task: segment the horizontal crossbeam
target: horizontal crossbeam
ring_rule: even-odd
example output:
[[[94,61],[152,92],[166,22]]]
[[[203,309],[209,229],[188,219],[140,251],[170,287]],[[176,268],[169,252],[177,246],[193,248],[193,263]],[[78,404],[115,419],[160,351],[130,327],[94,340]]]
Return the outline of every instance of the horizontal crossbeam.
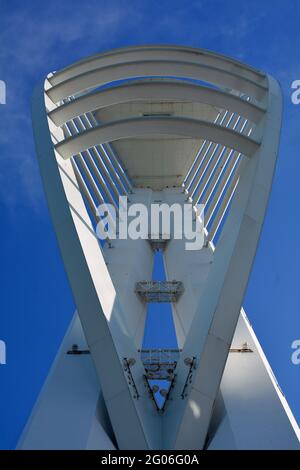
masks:
[[[237,151],[249,157],[259,148],[259,142],[232,130],[207,121],[180,117],[139,117],[111,122],[66,139],[54,146],[63,159],[67,159],[81,152],[97,145],[126,138],[154,135],[166,135],[179,136],[197,139],[206,139],[224,145]]]
[[[189,83],[164,80],[166,81],[147,81],[121,84],[115,87],[105,89],[82,96],[56,108],[48,114],[49,116],[57,126],[61,126],[66,122],[76,117],[88,112],[122,103],[140,101],[154,101],[197,102],[206,104],[229,110],[245,117],[253,122],[257,122],[263,117],[265,110],[261,107],[232,94],[215,89]]]

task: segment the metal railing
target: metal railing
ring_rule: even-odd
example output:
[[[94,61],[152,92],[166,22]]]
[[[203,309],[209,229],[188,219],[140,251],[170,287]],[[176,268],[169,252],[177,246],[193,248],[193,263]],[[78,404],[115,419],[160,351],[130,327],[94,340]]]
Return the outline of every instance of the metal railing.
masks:
[[[177,302],[184,291],[183,282],[174,280],[172,281],[141,281],[136,283],[135,291],[143,301],[148,302],[155,302],[159,303],[164,302]]]

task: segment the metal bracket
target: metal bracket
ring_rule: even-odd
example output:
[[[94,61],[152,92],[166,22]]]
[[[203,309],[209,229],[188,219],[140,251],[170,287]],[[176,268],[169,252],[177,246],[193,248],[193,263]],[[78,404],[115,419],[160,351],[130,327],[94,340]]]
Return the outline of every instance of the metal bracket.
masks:
[[[79,349],[77,344],[73,344],[71,349],[67,351],[67,353],[65,354],[72,355],[83,355],[90,354],[90,350],[81,350]]]
[[[180,395],[182,399],[186,398],[188,394],[188,388],[189,386],[192,382],[193,372],[196,368],[196,357],[194,356],[191,358],[186,358],[184,361],[185,364],[189,366],[189,370],[187,376],[181,395]]]
[[[129,384],[133,390],[134,393],[132,398],[139,399],[140,395],[139,393],[136,385],[131,371],[131,367],[135,364],[135,359],[129,359],[125,357],[124,359],[123,357],[123,363],[124,371],[126,372],[127,378]]]

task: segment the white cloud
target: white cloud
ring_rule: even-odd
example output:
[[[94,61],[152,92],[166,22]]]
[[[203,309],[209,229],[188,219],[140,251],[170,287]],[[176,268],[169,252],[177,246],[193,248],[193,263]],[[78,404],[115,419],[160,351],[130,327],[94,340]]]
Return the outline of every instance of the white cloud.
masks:
[[[29,205],[35,209],[39,209],[42,194],[40,180],[34,148],[32,134],[30,108],[30,100],[33,86],[51,70],[62,67],[80,58],[80,49],[83,56],[102,49],[119,35],[123,23],[127,21],[127,9],[119,7],[110,6],[99,8],[99,2],[92,1],[83,8],[76,8],[72,9],[61,2],[60,11],[57,11],[57,4],[51,3],[37,13],[29,7],[12,10],[1,18],[0,33],[0,60],[2,73],[7,87],[7,104],[0,107],[0,200],[12,208],[21,204]],[[68,59],[71,54],[73,59]]]

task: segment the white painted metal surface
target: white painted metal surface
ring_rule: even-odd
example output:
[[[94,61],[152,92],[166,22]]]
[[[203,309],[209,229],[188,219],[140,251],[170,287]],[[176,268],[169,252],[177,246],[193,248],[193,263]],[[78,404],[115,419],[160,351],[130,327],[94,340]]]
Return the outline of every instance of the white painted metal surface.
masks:
[[[67,351],[75,344],[82,350],[86,350],[87,346],[78,315],[75,313],[56,358],[52,366],[34,409],[18,443],[18,449],[41,449],[115,449],[113,442],[114,438],[106,408],[90,355],[68,355]]]
[[[218,448],[298,448],[299,441],[285,409],[267,372],[268,366],[243,317],[234,335],[269,196],[277,153],[281,121],[281,95],[278,84],[272,77],[234,60],[207,51],[177,46],[140,46],[97,55],[49,76],[33,97],[33,120],[38,158],[50,211],[88,347],[90,350],[118,449],[185,449]],[[172,308],[178,343],[183,350],[176,368],[176,379],[163,415],[157,412],[145,387],[143,366],[138,350],[142,344],[147,307],[135,293],[136,282],[152,278],[153,252],[147,240],[115,240],[101,247],[95,233],[96,207],[103,199],[114,203],[117,194],[130,194],[130,203],[141,202],[149,206],[154,202],[205,203],[206,246],[198,252],[184,250],[184,241],[171,239],[163,252],[167,280],[175,279],[184,283],[184,292]],[[36,437],[43,418],[48,419],[48,402],[60,379],[56,366],[55,378],[43,393],[21,443],[22,448],[40,447],[47,444]],[[102,420],[95,417],[96,402],[94,397],[89,414],[90,434],[84,433],[74,446],[81,447],[112,445],[102,428]],[[254,353],[234,359],[229,351],[231,344],[242,340],[253,344]],[[249,367],[249,375],[244,371],[239,375],[240,360]],[[252,431],[246,432],[241,423],[248,418]],[[251,411],[242,407],[245,395],[249,399]],[[124,358],[134,366],[124,369]],[[51,437],[49,447],[55,448],[57,442]],[[261,426],[261,432],[253,434],[255,426]],[[74,445],[66,439],[65,446]],[[61,409],[66,398],[61,397]],[[60,355],[65,368],[69,367]]]
[[[284,450],[299,449],[300,432],[296,422],[278,384],[248,320],[242,309],[239,319],[231,348],[239,348],[245,342],[253,353],[239,353],[233,352],[229,353],[221,383],[220,392],[212,421],[210,426],[209,439],[207,446],[209,450],[218,449],[234,449],[249,450],[254,449],[265,450],[279,449]]]
[[[280,389],[255,335],[243,311],[242,310],[231,347],[240,347],[245,341],[254,353],[230,353],[225,368],[215,409],[209,430],[208,450],[229,449],[298,449],[300,436],[298,426]],[[75,315],[46,381],[18,444],[18,449],[114,449],[114,438],[90,356],[67,356],[66,352],[75,342],[82,349],[87,348],[78,316]]]

